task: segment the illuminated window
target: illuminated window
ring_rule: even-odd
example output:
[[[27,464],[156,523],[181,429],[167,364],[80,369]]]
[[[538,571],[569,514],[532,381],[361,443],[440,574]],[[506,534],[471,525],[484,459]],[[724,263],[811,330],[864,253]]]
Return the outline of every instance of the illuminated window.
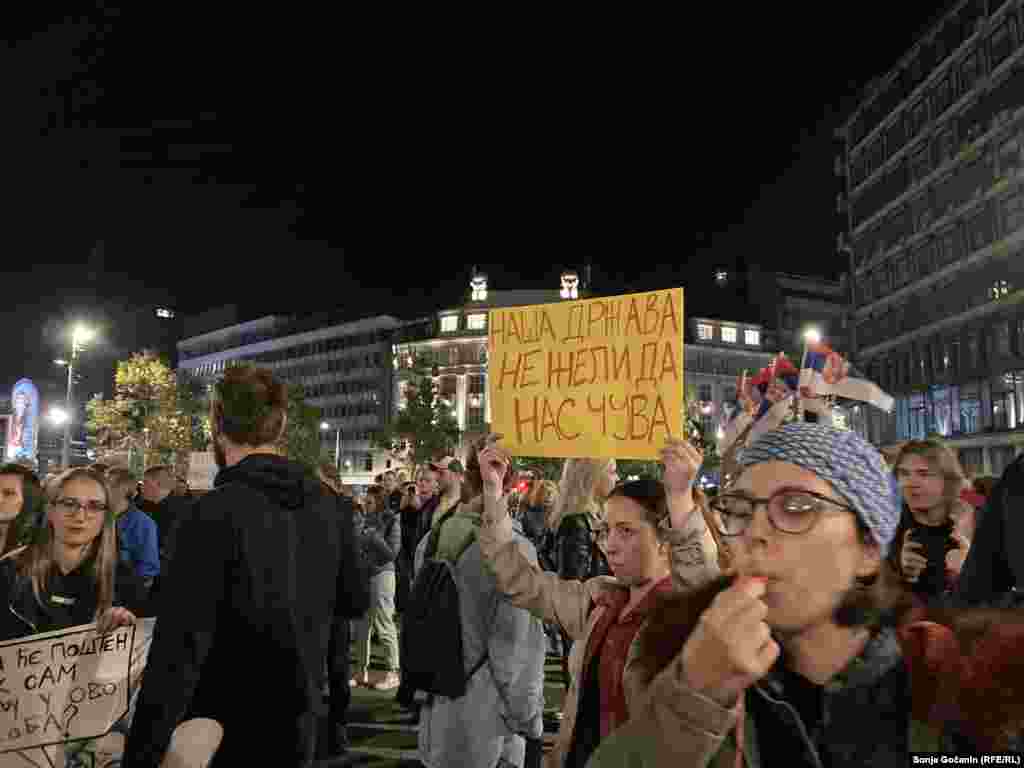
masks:
[[[717,270],[715,274],[715,281],[719,286],[723,286],[727,284],[728,280],[728,275],[727,271],[723,270]]]
[[[1010,285],[1006,280],[996,280],[991,289],[991,298],[995,301],[1007,296],[1011,290]]]
[[[698,335],[698,340],[713,340],[713,325],[702,323],[698,323],[697,327]]]
[[[736,343],[737,339],[737,329],[734,327],[726,326],[722,326],[722,341],[729,343]]]
[[[467,326],[469,330],[484,330],[486,327],[487,316],[484,314],[467,315]]]
[[[450,315],[441,318],[441,333],[448,333],[457,331],[458,327],[458,315]]]
[[[758,330],[748,330],[750,329],[744,331],[745,345],[758,346],[760,342],[759,337],[760,335]]]

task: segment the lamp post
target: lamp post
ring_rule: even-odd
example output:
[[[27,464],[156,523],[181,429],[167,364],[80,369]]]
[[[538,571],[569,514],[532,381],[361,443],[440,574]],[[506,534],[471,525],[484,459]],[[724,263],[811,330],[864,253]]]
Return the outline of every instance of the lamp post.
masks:
[[[68,469],[70,465],[71,424],[73,383],[74,369],[79,353],[84,350],[84,345],[94,338],[93,331],[82,326],[76,326],[72,332],[72,353],[69,360],[56,360],[55,364],[67,366],[67,383],[65,409],[64,429],[62,451],[62,469]]]
[[[336,445],[335,462],[340,477],[341,467],[341,459],[340,455],[341,441],[341,431],[340,426],[336,430]],[[321,430],[326,431],[330,428],[330,424],[325,421],[321,423]]]

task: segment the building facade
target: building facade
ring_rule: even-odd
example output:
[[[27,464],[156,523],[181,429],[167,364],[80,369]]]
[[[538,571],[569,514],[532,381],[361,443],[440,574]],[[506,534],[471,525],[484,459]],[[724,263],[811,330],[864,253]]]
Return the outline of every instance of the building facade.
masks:
[[[333,325],[328,317],[318,315],[301,318],[271,316],[205,333],[178,342],[179,368],[206,381],[213,381],[231,362],[247,362],[269,369],[286,384],[303,386],[307,404],[319,408],[324,425],[321,431],[325,455],[333,457],[340,470],[343,482],[354,485],[370,484],[374,476],[391,467],[392,457],[374,446],[372,436],[384,426],[393,406],[391,351],[392,334],[403,324],[395,318],[383,316]]]
[[[998,475],[1014,455],[1024,421],[1024,312],[1020,301],[1024,284],[1024,154],[1024,49],[1021,45],[1022,9],[1020,0],[963,0],[942,15],[892,70],[873,84],[838,136],[844,149],[836,164],[846,190],[839,202],[847,223],[837,245],[849,254],[853,302],[851,341],[857,365],[897,399],[891,417],[872,410],[861,427],[872,441],[883,446],[938,433],[957,449],[967,472]]]

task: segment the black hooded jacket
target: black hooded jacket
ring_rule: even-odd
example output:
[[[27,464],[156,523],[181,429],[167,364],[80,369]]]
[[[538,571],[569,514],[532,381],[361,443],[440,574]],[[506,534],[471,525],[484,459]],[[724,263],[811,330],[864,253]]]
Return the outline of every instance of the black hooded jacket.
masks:
[[[958,602],[968,605],[994,605],[1019,606],[1024,599],[1024,527],[1024,456],[1020,456],[1008,466],[989,497],[979,523],[958,580],[955,596]]]
[[[345,597],[361,580],[353,541],[343,542],[338,503],[303,466],[271,454],[252,455],[217,474],[215,489],[195,502],[177,529],[175,552],[163,585],[155,634],[133,723],[124,754],[123,768],[159,767],[174,728],[183,720],[203,716],[223,724],[226,735],[212,766],[243,764],[254,745],[268,765],[298,765],[310,756],[316,719],[325,712],[320,688],[332,619],[357,611]]]

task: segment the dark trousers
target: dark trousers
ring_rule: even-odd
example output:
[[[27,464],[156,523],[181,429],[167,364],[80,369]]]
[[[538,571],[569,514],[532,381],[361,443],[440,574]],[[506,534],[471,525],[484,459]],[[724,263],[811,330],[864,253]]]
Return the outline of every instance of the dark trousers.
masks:
[[[329,639],[327,665],[330,691],[328,707],[328,732],[325,741],[329,752],[336,754],[344,748],[344,730],[347,723],[347,714],[352,696],[349,681],[351,676],[350,663],[350,621],[340,620],[333,623]]]

